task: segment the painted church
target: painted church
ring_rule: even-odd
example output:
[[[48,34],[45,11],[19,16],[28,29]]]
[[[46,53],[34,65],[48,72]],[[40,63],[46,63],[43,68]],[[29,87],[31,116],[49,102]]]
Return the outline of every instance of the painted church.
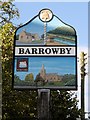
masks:
[[[40,75],[45,81],[46,82],[51,82],[62,81],[62,76],[61,76],[56,73],[46,73],[46,68],[45,70],[44,65],[42,65],[42,67],[40,71]]]

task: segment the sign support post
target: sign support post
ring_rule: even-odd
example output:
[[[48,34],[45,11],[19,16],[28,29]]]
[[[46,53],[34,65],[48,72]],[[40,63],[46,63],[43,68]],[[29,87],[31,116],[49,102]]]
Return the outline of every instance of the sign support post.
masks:
[[[84,120],[85,118],[85,105],[84,96],[85,92],[84,94],[85,84],[84,86],[85,82],[85,77],[87,73],[84,71],[86,71],[85,67],[87,63],[84,61],[88,58],[85,58],[86,54],[83,52],[81,52],[80,57],[80,61],[81,75],[81,105],[82,113],[81,120]]]
[[[84,75],[81,75],[81,108],[83,113],[81,117],[81,120],[84,120],[85,119],[84,110],[85,108],[84,103],[85,105],[84,96],[84,86],[85,88],[84,83],[85,78]]]
[[[38,89],[38,119],[41,120],[50,120],[50,113],[49,109],[50,103],[50,89]]]

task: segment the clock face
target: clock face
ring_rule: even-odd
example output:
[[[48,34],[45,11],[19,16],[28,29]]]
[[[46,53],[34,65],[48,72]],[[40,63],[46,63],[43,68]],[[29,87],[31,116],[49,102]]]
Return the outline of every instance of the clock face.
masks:
[[[39,16],[40,20],[44,22],[50,22],[48,21],[52,20],[53,16],[53,14],[51,10],[47,9],[44,9],[40,11]]]

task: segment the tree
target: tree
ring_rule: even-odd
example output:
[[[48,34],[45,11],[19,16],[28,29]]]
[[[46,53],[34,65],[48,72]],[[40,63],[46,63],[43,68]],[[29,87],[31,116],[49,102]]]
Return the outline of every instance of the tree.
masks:
[[[34,78],[33,73],[29,73],[31,74],[27,74],[25,78],[25,81],[30,81],[28,82],[33,81],[34,81]]]
[[[4,41],[3,42],[2,47],[2,78],[3,82],[2,80],[3,88],[2,93],[3,99],[2,97],[3,104],[2,102],[3,106],[3,110],[2,114],[3,116],[3,120],[9,119],[13,120],[25,118],[27,119],[29,117],[30,120],[31,118],[37,116],[35,115],[36,113],[36,102],[37,100],[36,95],[36,91],[20,91],[12,90],[12,64],[13,58],[12,60],[13,56],[13,42],[15,27],[11,24],[13,23],[7,23],[1,27],[3,28],[1,29],[0,30],[0,40]]]
[[[0,28],[0,40],[2,40],[2,45],[1,43],[2,51],[2,81],[3,87],[2,94],[3,98],[2,99],[3,103],[2,119],[4,120],[8,119],[7,120],[26,119],[31,119],[36,117],[36,102],[37,100],[36,95],[37,97],[36,91],[22,91],[12,90],[12,72],[13,50],[14,37],[14,33],[16,29],[16,28],[11,22],[12,17],[11,17],[6,20],[6,17],[4,20],[1,16],[1,21],[2,26]],[[9,14],[8,7],[6,4],[6,9],[5,7],[4,12],[8,15],[6,16],[11,16],[9,15],[13,13],[12,12],[10,13]],[[0,5],[1,9],[3,7],[3,3],[1,7]],[[7,2],[7,4],[10,4],[10,3]],[[11,2],[12,6],[13,4]],[[16,14],[15,14],[16,16],[18,15]],[[7,8],[7,12],[6,10]]]
[[[19,83],[20,79],[19,76],[15,75],[14,74],[14,79],[17,83],[18,80]]]
[[[74,95],[73,97],[74,93],[61,90],[60,92],[56,91],[51,92],[51,102],[52,100],[51,108],[51,112],[52,120],[60,120],[58,119],[63,120],[76,120],[77,117],[78,119],[81,115],[81,110],[78,109],[78,104],[77,106],[78,101],[77,100],[77,96],[74,97]]]
[[[39,75],[38,73],[35,79],[36,87],[39,83],[39,85],[43,85],[44,87],[45,83],[45,80],[40,76],[40,72]]]
[[[3,24],[10,23],[11,22],[13,18],[18,17],[19,17],[19,13],[18,10],[13,3],[14,0],[8,0],[8,2],[3,1],[1,0],[0,2],[1,6],[0,4],[0,9],[1,13],[0,11],[0,16],[1,22],[0,20],[0,25],[5,25]]]

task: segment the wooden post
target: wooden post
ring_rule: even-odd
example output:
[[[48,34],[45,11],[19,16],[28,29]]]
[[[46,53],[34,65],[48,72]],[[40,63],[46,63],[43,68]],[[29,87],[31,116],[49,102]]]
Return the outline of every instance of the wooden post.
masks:
[[[50,101],[50,90],[48,89],[39,89],[38,92],[38,119],[41,120],[50,120],[50,113],[49,109]]]

